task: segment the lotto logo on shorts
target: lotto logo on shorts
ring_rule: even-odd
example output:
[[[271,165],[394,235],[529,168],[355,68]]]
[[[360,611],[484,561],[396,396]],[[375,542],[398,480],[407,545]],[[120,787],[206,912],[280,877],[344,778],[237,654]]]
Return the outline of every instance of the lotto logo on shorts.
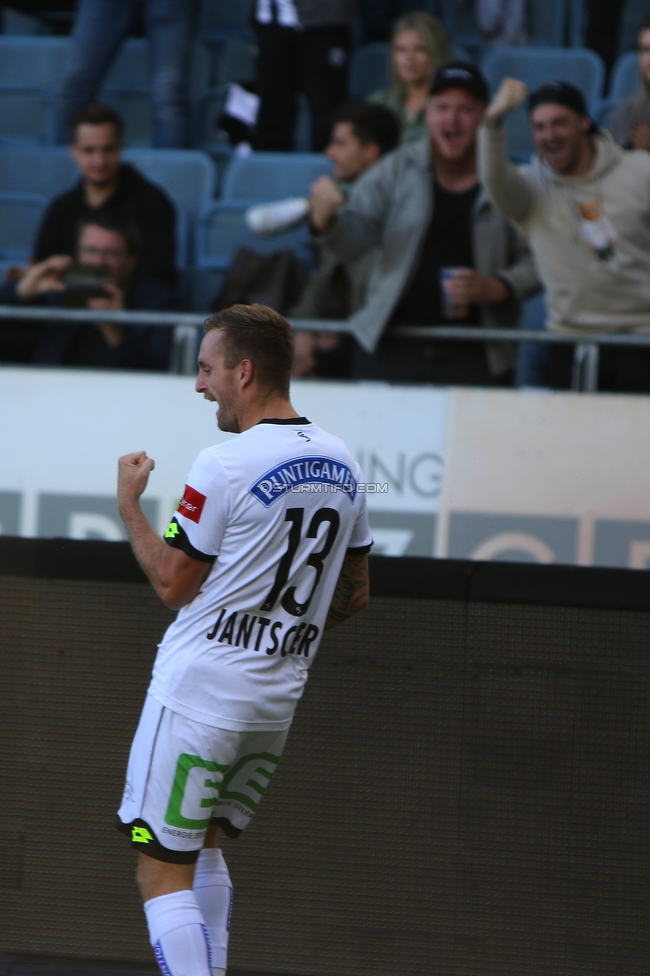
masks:
[[[134,825],[132,828],[132,836],[131,838],[132,842],[148,844],[153,838],[149,830],[144,827]]]
[[[203,508],[207,497],[190,486],[186,484],[184,494],[179,504],[178,511],[187,518],[197,523],[199,523]]]

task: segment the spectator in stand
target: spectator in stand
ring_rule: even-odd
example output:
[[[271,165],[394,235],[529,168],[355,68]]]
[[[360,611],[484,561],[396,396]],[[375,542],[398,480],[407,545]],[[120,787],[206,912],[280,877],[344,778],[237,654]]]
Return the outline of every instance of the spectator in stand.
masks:
[[[448,35],[440,19],[424,10],[417,10],[406,14],[397,20],[393,29],[391,43],[391,67],[392,79],[390,88],[375,92],[369,97],[369,101],[386,106],[396,114],[402,124],[401,143],[407,143],[426,137],[428,133],[425,112],[433,78],[439,68],[452,60],[452,50]]]
[[[638,45],[639,87],[637,91],[625,97],[610,117],[607,127],[617,142],[624,148],[630,148],[650,150],[650,17],[643,22],[638,35]]]
[[[120,46],[132,27],[135,15],[140,10],[145,32],[149,40],[149,54],[151,63],[153,118],[153,145],[158,148],[182,148],[189,145],[189,111],[187,86],[191,51],[199,5],[197,0],[80,0],[78,7],[64,75],[56,102],[56,139],[61,144],[68,142],[70,122],[84,106],[96,98],[103,80]]]
[[[398,146],[400,128],[398,120],[391,110],[380,105],[357,103],[343,108],[336,115],[329,144],[324,152],[333,162],[333,178],[324,175],[318,182],[340,192],[347,198],[354,183],[384,155]],[[289,313],[294,318],[346,319],[364,304],[368,275],[376,253],[371,250],[350,265],[324,245],[320,250],[317,270],[310,280],[299,302]],[[347,336],[342,338],[332,333],[312,333],[298,330],[295,335],[294,376],[344,377],[349,375],[353,339]]]
[[[270,151],[293,151],[298,95],[302,91],[307,101],[311,119],[311,149],[316,152],[322,151],[328,142],[333,115],[346,99],[349,58],[352,40],[351,25],[355,11],[355,0],[255,0],[255,27],[258,44],[258,71],[261,100],[257,123],[255,149]]]
[[[165,371],[169,368],[173,329],[162,326],[121,326],[111,323],[85,325],[55,322],[42,326],[28,326],[32,350],[31,361],[40,364],[74,366],[111,367]],[[138,233],[135,227],[104,214],[84,217],[77,227],[75,257],[80,264],[105,267],[110,274],[110,281],[105,286],[106,296],[86,299],[86,307],[97,310],[172,311],[180,309],[179,299],[169,286],[140,274]],[[69,255],[55,255],[31,266],[18,280],[4,282],[0,288],[0,304],[39,302],[56,306],[65,305],[68,288],[64,276],[74,260]],[[25,326],[12,326],[14,331]]]
[[[81,173],[81,179],[74,187],[53,200],[45,214],[36,239],[33,256],[37,263],[52,255],[75,254],[76,228],[79,220],[91,214],[97,216],[118,212],[123,220],[131,221],[137,227],[141,241],[140,269],[142,274],[173,286],[176,282],[175,259],[175,214],[173,206],[163,191],[147,180],[133,166],[121,162],[123,124],[119,115],[112,109],[99,103],[91,103],[81,110],[73,121],[70,151]]]
[[[547,294],[548,328],[575,335],[579,343],[600,332],[650,332],[650,155],[644,151],[623,151],[608,133],[599,131],[588,116],[582,92],[560,80],[543,86],[530,96],[529,105],[533,133],[538,153],[531,165],[517,167],[509,161],[503,119],[527,98],[526,85],[517,79],[505,79],[488,109],[481,137],[481,173],[486,189],[503,214],[516,221],[529,240]],[[650,354],[645,347],[603,347],[600,356],[599,388],[611,391],[650,392]],[[555,344],[550,353],[550,385],[555,388],[568,388],[571,380],[573,347]]]
[[[350,318],[350,326],[362,347],[355,350],[353,368],[354,377],[403,381],[490,385],[512,383],[515,348],[477,343],[402,339],[390,334],[392,325],[432,325],[452,321],[459,325],[517,327],[521,301],[540,287],[523,235],[491,205],[478,181],[475,136],[488,100],[487,82],[471,63],[454,62],[440,69],[433,82],[426,113],[429,136],[387,155],[357,181],[347,203],[336,187],[318,181],[311,190],[311,221],[325,244],[343,259],[350,262],[374,247],[381,252],[369,275],[366,304]]]
[[[496,47],[504,45],[523,45],[527,43],[526,24],[526,0],[475,0],[475,15],[479,29],[487,42]]]

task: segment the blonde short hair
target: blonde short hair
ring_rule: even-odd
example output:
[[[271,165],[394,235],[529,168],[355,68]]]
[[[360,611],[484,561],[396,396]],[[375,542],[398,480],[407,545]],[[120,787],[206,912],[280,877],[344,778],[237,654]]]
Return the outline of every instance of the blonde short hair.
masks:
[[[416,10],[407,13],[400,17],[394,24],[391,36],[391,46],[393,50],[398,36],[408,30],[417,30],[428,52],[431,63],[431,81],[439,68],[453,59],[453,54],[450,40],[442,21],[437,17],[424,10]],[[405,96],[405,86],[395,71],[394,60],[391,64],[391,87],[401,98]]]

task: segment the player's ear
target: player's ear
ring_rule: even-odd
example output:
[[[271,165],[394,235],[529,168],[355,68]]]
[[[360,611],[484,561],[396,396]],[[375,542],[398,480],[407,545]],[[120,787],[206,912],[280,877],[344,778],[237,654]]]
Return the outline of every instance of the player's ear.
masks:
[[[239,372],[241,387],[243,388],[248,387],[255,377],[255,372],[253,364],[250,359],[243,359],[239,365]]]

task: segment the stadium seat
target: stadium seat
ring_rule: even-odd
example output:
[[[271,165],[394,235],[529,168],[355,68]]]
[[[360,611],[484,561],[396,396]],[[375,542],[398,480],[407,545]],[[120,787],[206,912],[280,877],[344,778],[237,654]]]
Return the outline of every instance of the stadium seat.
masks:
[[[150,180],[163,188],[175,205],[177,213],[177,249],[176,260],[178,268],[182,270],[188,268],[192,259],[190,247],[191,233],[202,210],[213,198],[216,185],[216,169],[209,156],[201,151],[179,150],[127,149],[124,153],[124,160],[133,164]]]
[[[186,210],[194,218],[213,195],[216,181],[215,167],[208,155],[201,152],[192,150],[129,149],[124,150],[124,160],[136,166],[149,178],[163,187],[176,204]],[[27,193],[36,192],[49,199],[70,187],[78,178],[78,171],[66,148],[58,147],[30,148],[0,148],[0,192]]]
[[[0,192],[0,262],[25,262],[30,255],[37,230],[44,212],[48,204],[48,199],[43,195],[32,193],[10,193]]]
[[[0,83],[4,85],[27,86],[35,89],[52,87],[62,74],[69,42],[67,38],[50,36],[13,35],[1,34],[0,39]]]
[[[132,163],[149,179],[158,184],[165,190],[176,205],[184,209],[191,218],[196,218],[201,210],[214,196],[216,184],[216,172],[214,164],[207,154],[197,150],[167,150],[126,148],[123,155],[124,161]]]
[[[525,82],[531,90],[553,80],[563,80],[576,85],[584,94],[590,111],[594,114],[598,112],[604,77],[604,64],[596,53],[586,49],[536,48],[504,47],[490,54],[484,63],[484,72],[493,94],[505,77],[515,77]],[[527,107],[523,105],[507,117],[506,126],[510,151],[516,154],[528,154],[535,150],[528,117]]]
[[[282,250],[291,249],[301,258],[311,263],[313,259],[309,228],[306,221],[285,232],[266,236],[257,235],[249,229],[244,219],[245,210],[259,202],[259,200],[216,201],[204,209],[198,220],[195,254],[197,268],[201,269],[224,270],[228,268],[238,248],[244,246],[263,254],[269,254]]]
[[[529,0],[527,7],[527,20],[529,44],[536,47],[542,46],[559,47],[564,43],[568,0]],[[460,4],[457,0],[443,0],[443,20],[448,31],[455,43],[473,52],[480,57],[486,48],[486,40],[479,30],[476,22],[473,3]]]
[[[631,51],[623,54],[618,58],[612,70],[608,99],[618,104],[625,96],[636,91],[639,85],[639,78],[638,57],[636,51]]]
[[[190,246],[194,224],[200,212],[212,198],[217,177],[214,165],[206,154],[196,151],[175,150],[127,149],[124,154],[125,161],[132,163],[146,176],[165,190],[177,208],[177,260],[180,268],[186,268],[191,259]],[[46,201],[68,189],[78,178],[78,171],[66,148],[50,147],[20,149],[0,147],[0,193],[6,196],[19,195],[24,199],[30,197]]]
[[[51,144],[54,138],[53,114],[54,98],[64,70],[69,40],[61,37],[0,35],[0,145]],[[112,106],[125,117],[125,143],[135,145],[150,145],[152,132],[151,111],[151,86],[149,72],[148,40],[139,38],[127,38],[108,74],[98,97]],[[196,106],[210,90],[211,80],[210,56],[202,44],[197,43],[194,48],[190,88],[192,105]],[[193,125],[196,112],[193,108]]]
[[[68,44],[68,39],[57,37],[17,35],[0,35],[0,145],[45,144],[53,142],[53,124],[52,113],[55,83],[61,77]]]
[[[390,45],[386,43],[372,43],[361,46],[355,50],[350,61],[349,92],[351,101],[363,100],[375,91],[386,88],[390,82]]]
[[[223,183],[223,201],[239,200],[272,202],[283,198],[308,195],[311,183],[320,176],[331,173],[331,163],[324,154],[312,153],[293,153],[259,152],[243,157],[234,157],[226,170]]]
[[[608,97],[601,102],[595,119],[599,126],[606,128],[612,114],[623,98],[637,90],[639,83],[638,58],[636,52],[627,52],[618,58],[612,70]]]
[[[78,177],[77,167],[65,147],[45,147],[10,148],[0,147],[0,192],[25,193],[37,193],[49,199],[70,187]]]
[[[198,221],[194,252],[196,268],[193,285],[193,308],[201,310],[209,307],[239,247],[247,247],[261,254],[268,255],[288,248],[312,267],[314,258],[308,225],[306,221],[291,230],[268,236],[257,235],[248,228],[244,218],[245,211],[252,205],[259,203],[259,199],[218,200],[205,208]]]
[[[198,34],[200,38],[217,36],[222,37],[234,34],[244,35],[251,32],[251,23],[253,8],[253,0],[239,0],[235,3],[230,0],[203,0],[198,26]]]
[[[151,81],[149,63],[149,42],[143,38],[128,38],[123,44],[106,77],[98,98],[115,108],[125,121],[125,144],[132,146],[151,146],[152,135]],[[205,98],[212,84],[212,69],[210,56],[204,45],[195,42],[191,64],[190,93],[192,131],[196,128],[197,105]]]

